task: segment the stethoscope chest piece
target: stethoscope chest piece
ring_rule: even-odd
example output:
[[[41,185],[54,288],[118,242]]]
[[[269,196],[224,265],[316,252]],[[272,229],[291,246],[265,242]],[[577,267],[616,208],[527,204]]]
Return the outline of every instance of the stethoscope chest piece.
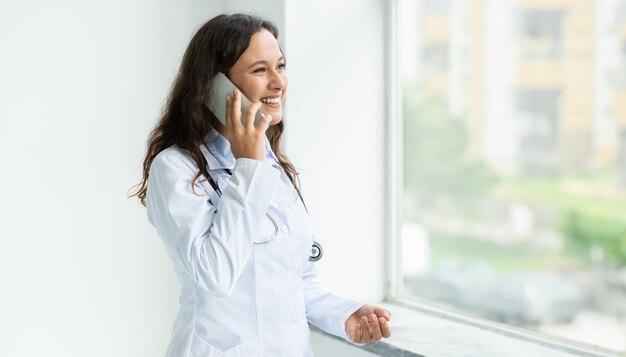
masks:
[[[309,261],[313,262],[317,262],[318,261],[322,258],[323,254],[323,249],[321,244],[315,241],[314,240],[312,246],[311,250],[311,254],[309,258]]]

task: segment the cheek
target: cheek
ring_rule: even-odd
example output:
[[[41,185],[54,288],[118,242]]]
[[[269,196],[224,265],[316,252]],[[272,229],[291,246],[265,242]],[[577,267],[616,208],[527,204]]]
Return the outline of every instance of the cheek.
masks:
[[[283,75],[283,79],[285,88],[286,91],[288,84],[288,77],[286,73],[284,73]]]
[[[246,81],[239,87],[243,93],[251,102],[255,102],[261,98],[263,93],[262,89],[262,85],[257,82],[259,81],[249,80]]]
[[[283,93],[282,97],[285,98],[286,96],[287,91],[288,87],[288,80],[286,75],[283,76],[284,85],[283,89]]]
[[[260,87],[251,87],[249,91],[250,95],[246,97],[252,102],[255,102],[261,99],[263,93]]]

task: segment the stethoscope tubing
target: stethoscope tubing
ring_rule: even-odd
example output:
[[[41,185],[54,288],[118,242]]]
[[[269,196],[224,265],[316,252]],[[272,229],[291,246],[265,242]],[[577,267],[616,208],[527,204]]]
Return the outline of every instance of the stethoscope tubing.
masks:
[[[317,262],[322,258],[324,253],[322,245],[318,241],[313,240],[313,242],[309,259],[310,262]],[[219,187],[210,175],[208,179],[212,187],[218,195],[221,198],[222,193]],[[308,214],[308,210],[302,196],[298,192],[298,194],[305,209]],[[266,212],[266,216],[272,221],[275,226],[276,224],[272,217]],[[224,169],[229,176],[233,174],[231,169]],[[293,185],[293,180],[290,174],[286,172],[286,173]]]

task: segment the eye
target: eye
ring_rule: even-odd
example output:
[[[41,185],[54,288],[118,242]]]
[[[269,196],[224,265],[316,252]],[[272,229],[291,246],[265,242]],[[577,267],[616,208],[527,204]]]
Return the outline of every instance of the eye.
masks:
[[[265,67],[261,67],[254,70],[253,69],[253,73],[262,73],[266,71],[266,69]],[[282,63],[278,65],[278,69],[281,70],[285,70],[286,66],[286,63]]]

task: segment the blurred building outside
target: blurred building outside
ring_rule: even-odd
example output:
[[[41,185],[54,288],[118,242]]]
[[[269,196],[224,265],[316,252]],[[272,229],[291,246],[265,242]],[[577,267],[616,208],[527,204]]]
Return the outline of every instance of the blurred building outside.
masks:
[[[406,294],[436,301],[498,321],[518,325],[623,352],[626,347],[626,231],[613,232],[626,226],[605,227],[608,239],[591,237],[596,217],[599,225],[626,213],[626,0],[399,0],[399,70],[404,92],[404,142],[405,188],[402,245]],[[469,214],[461,206],[461,194],[445,193],[447,188],[435,179],[432,187],[422,179],[448,163],[456,154],[484,164],[492,178],[483,185],[485,192],[467,193]],[[445,133],[436,122],[438,114],[445,121],[464,127],[462,149],[446,147],[446,136],[430,146],[419,131],[429,124]],[[468,176],[448,185],[471,185],[473,172],[461,167],[446,171]],[[571,261],[571,242],[585,248]],[[429,149],[433,158],[417,158]],[[623,242],[614,235],[622,234]]]

